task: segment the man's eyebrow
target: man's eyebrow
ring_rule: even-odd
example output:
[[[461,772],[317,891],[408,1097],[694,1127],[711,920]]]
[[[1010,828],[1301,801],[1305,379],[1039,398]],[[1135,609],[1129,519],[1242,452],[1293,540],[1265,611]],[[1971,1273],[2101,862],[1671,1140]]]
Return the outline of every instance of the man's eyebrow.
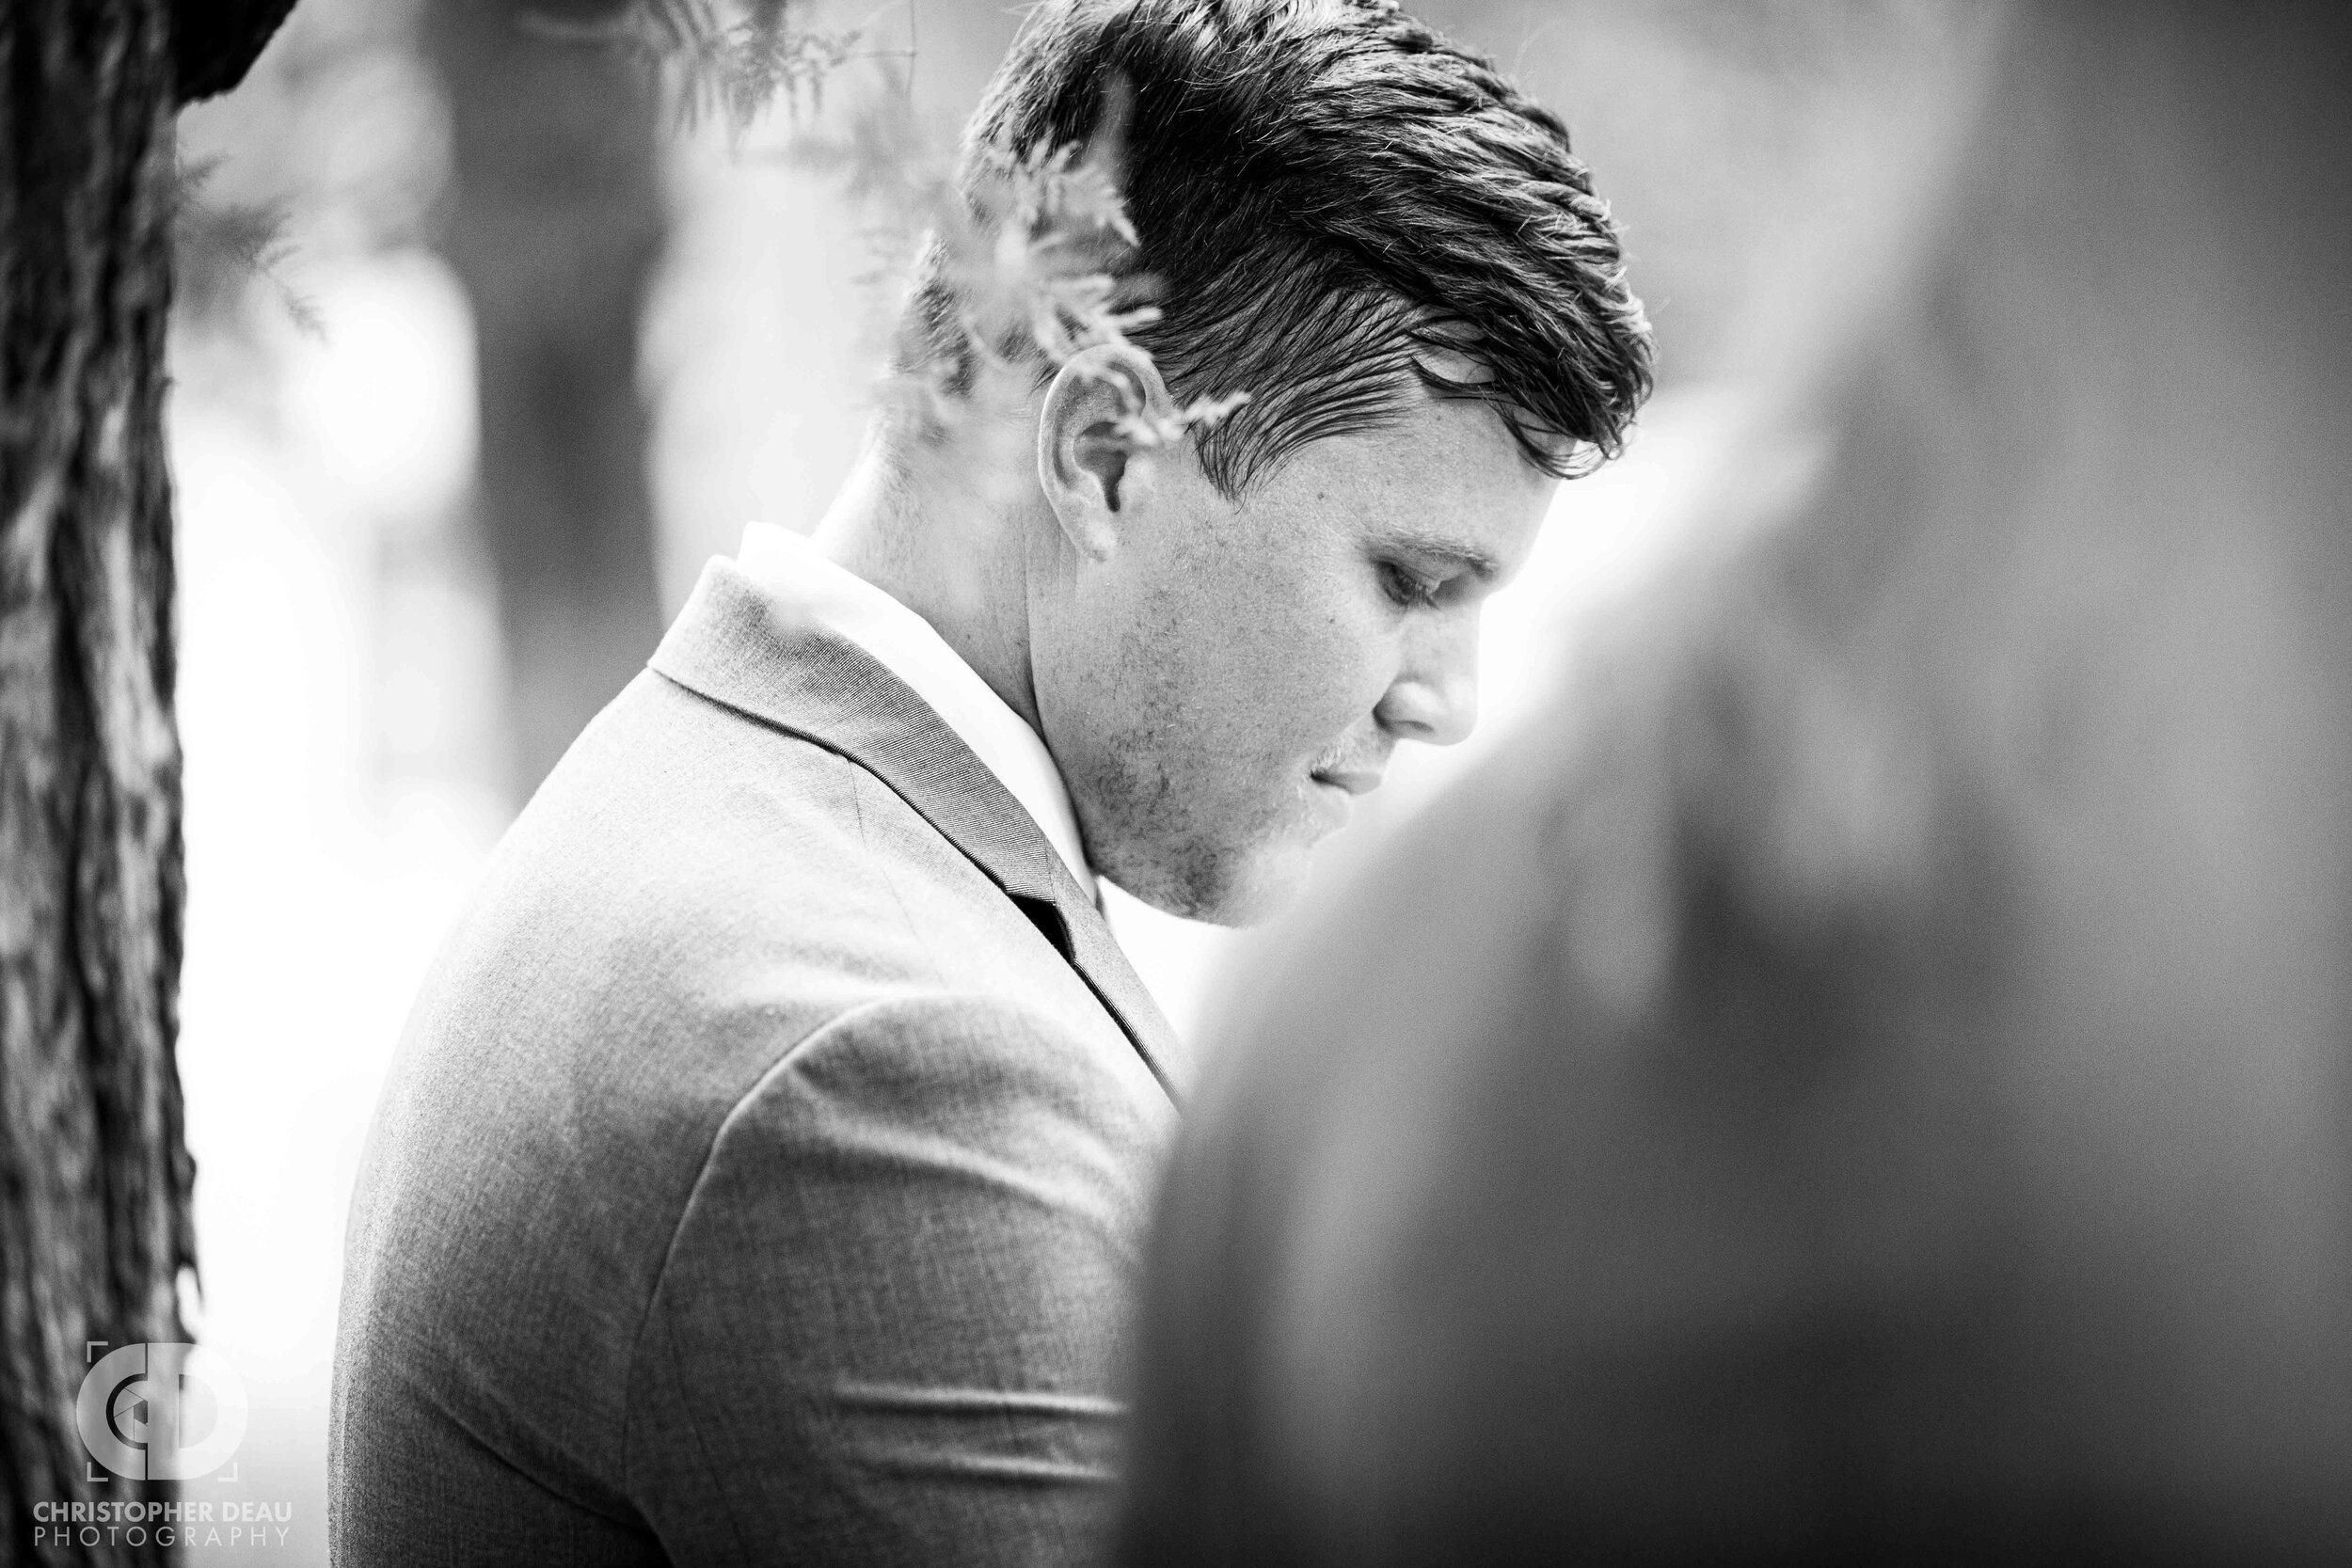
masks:
[[[1501,564],[1494,557],[1480,549],[1437,534],[1407,527],[1383,531],[1377,542],[1383,547],[1450,564],[1483,580],[1493,578],[1500,574]]]

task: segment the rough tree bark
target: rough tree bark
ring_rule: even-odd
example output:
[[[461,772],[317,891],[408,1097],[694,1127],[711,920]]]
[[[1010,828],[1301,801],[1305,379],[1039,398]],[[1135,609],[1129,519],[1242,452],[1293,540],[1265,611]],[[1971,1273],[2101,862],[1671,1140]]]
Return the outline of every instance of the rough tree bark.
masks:
[[[162,426],[175,107],[186,98],[233,86],[292,2],[190,4],[177,19],[167,0],[8,0],[0,8],[0,1564],[31,1554],[34,1502],[156,1497],[163,1484],[91,1480],[73,1418],[87,1343],[181,1339],[175,1281],[195,1260],[175,1048],[183,904],[180,752],[174,718],[172,508]],[[37,1553],[41,1562],[163,1561],[172,1554],[107,1542]]]
[[[432,14],[433,45],[450,88],[456,178],[446,250],[469,293],[476,319],[481,438],[477,510],[496,571],[507,652],[516,797],[527,796],[587,721],[643,665],[660,631],[645,452],[648,421],[637,384],[639,321],[664,235],[658,103],[642,64],[613,50],[554,35],[611,20],[628,0],[439,0]]]

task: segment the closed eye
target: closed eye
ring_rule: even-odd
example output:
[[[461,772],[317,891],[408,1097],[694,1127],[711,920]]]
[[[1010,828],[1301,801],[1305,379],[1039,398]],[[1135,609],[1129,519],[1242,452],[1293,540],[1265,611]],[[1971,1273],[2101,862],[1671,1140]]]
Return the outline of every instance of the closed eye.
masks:
[[[1393,601],[1403,607],[1422,606],[1435,607],[1445,585],[1441,580],[1432,578],[1393,562],[1379,562],[1378,569],[1385,590]]]

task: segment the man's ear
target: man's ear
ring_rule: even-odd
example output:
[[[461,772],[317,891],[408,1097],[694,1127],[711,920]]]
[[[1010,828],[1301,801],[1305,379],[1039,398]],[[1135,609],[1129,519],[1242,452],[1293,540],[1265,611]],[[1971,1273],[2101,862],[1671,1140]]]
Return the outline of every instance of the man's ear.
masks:
[[[1128,416],[1165,417],[1172,405],[1151,356],[1129,343],[1089,346],[1061,366],[1046,390],[1037,433],[1040,484],[1065,535],[1084,558],[1104,561],[1116,550],[1123,527],[1136,508],[1147,502],[1157,481],[1157,453],[1151,446],[1137,443],[1121,426]]]

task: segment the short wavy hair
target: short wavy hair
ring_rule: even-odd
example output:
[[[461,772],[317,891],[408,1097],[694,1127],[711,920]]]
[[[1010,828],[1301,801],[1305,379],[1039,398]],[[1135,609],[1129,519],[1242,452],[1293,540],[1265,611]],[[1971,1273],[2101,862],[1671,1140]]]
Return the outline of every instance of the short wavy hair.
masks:
[[[1162,310],[1158,322],[1133,332],[1179,402],[1247,391],[1251,399],[1219,424],[1195,433],[1202,467],[1222,491],[1236,494],[1306,442],[1376,428],[1401,411],[1410,386],[1493,404],[1531,463],[1565,478],[1615,454],[1652,382],[1651,330],[1625,278],[1619,234],[1559,118],[1518,91],[1486,58],[1453,44],[1386,0],[1049,0],[1031,15],[966,132],[966,164],[1085,143],[1120,94],[1121,186],[1137,242],[1113,269]],[[901,345],[901,368],[948,356],[947,387],[968,385],[970,367],[950,274],[934,265],[919,273]],[[1431,349],[1469,355],[1478,372],[1453,377]]]

